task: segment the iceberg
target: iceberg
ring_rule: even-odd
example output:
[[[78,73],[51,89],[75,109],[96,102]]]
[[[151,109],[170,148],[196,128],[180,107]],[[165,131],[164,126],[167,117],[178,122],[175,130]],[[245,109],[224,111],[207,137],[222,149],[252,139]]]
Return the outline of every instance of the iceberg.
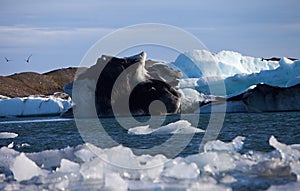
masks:
[[[300,83],[300,61],[283,58],[278,61],[267,60],[248,56],[244,56],[239,53],[230,51],[222,51],[216,54],[214,54],[206,50],[193,50],[179,55],[175,62],[168,63],[168,66],[175,68],[175,67],[182,71],[183,77],[180,81],[179,88],[193,88],[202,93],[209,95],[211,89],[217,89],[225,85],[226,92],[220,94],[215,96],[224,96],[228,98],[241,94],[250,88],[258,84],[266,84],[279,87],[290,87]]]
[[[51,96],[32,96],[20,98],[14,98],[0,99],[0,117],[15,116],[30,116],[51,115],[59,115],[67,110],[72,107],[72,103],[71,99],[63,99],[54,95],[49,95]]]
[[[231,51],[222,51],[216,54],[214,54],[206,50],[193,50],[179,55],[175,61],[176,62],[169,63],[169,65],[174,65],[182,71],[185,78],[204,78],[221,76],[223,78],[243,73],[246,74],[257,73],[264,70],[271,70],[276,69],[279,65],[279,63],[275,61],[268,61],[257,58],[246,56],[244,56],[239,53]]]

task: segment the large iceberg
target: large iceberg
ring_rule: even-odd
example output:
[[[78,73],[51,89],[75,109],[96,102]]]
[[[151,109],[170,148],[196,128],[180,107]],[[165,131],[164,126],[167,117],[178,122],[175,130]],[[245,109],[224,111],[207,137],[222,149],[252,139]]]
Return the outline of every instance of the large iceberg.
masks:
[[[272,86],[285,87],[289,87],[300,83],[300,61],[293,61],[287,58],[283,58],[279,61],[269,61],[265,59],[244,56],[239,53],[230,51],[222,51],[216,54],[214,54],[206,50],[195,50],[179,55],[175,62],[169,63],[168,66],[181,70],[184,77],[180,81],[180,88],[193,88],[205,94],[211,94],[211,89],[217,89],[224,86],[225,93],[221,91],[218,96],[232,97],[242,93],[257,84],[267,84]]]
[[[68,109],[72,107],[72,102],[70,98],[64,98],[60,96],[54,95],[50,95],[52,96],[32,96],[20,98],[10,98],[0,99],[0,117],[15,116],[29,116],[52,115],[58,115],[62,113],[67,111]]]
[[[175,62],[170,63],[169,65],[173,65],[180,69],[183,73],[184,77],[189,78],[201,78],[216,77],[216,76],[224,78],[238,74],[242,73],[246,74],[257,73],[263,70],[272,70],[278,67],[279,63],[275,61],[268,61],[248,56],[244,56],[239,53],[231,51],[222,51],[216,54],[214,54],[206,50],[193,50],[179,55]]]

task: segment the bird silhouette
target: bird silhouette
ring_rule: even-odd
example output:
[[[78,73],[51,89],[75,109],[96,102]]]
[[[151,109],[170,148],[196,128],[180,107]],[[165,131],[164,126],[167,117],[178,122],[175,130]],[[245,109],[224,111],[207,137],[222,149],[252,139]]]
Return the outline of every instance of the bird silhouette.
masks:
[[[6,61],[6,62],[13,61],[11,60],[6,57],[4,57]]]
[[[28,58],[24,60],[25,62],[29,63],[30,61],[30,57],[31,59],[32,53]]]

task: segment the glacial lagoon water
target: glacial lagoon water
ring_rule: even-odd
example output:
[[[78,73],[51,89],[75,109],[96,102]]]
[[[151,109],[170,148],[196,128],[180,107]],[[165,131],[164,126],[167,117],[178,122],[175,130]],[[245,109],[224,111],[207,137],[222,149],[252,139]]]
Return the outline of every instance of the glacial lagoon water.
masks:
[[[217,140],[230,143],[235,138],[239,136],[245,137],[242,150],[238,151],[239,156],[269,156],[266,158],[272,158],[273,154],[279,161],[281,157],[273,153],[276,150],[269,143],[270,137],[273,136],[281,143],[288,145],[300,143],[300,112],[275,112],[273,113],[244,113],[226,114],[222,128],[217,136]],[[0,118],[0,132],[12,132],[18,134],[16,138],[0,139],[0,147],[5,147],[13,142],[12,148],[18,152],[31,153],[36,152],[38,153],[47,150],[65,149],[67,146],[72,148],[84,144],[87,139],[81,137],[74,119],[63,119],[56,117],[35,117],[33,118]],[[217,181],[216,185],[220,184],[226,188],[237,190],[266,190],[272,188],[269,186],[284,185],[292,185],[292,189],[298,187],[293,185],[298,182],[296,177],[284,172],[282,176],[277,173],[267,175],[259,170],[259,173],[247,174],[242,167],[236,167],[235,170],[226,171],[215,174],[206,169],[205,173],[210,172],[209,177],[213,177]],[[123,127],[111,118],[103,118],[100,121],[108,136],[115,140],[115,145],[109,145],[112,147],[120,145],[132,149],[145,149],[160,145],[170,139],[172,135],[167,134],[151,135],[132,135],[127,133],[127,129]],[[191,183],[199,181],[199,178],[195,180],[187,178],[183,184],[188,186],[179,186],[169,180],[165,183],[163,180],[159,186],[150,181],[152,185],[138,184],[129,184],[129,189],[136,190],[149,188],[157,190],[184,190],[189,187]],[[192,138],[188,145],[179,152],[173,160],[192,158],[199,153],[199,146],[205,133],[196,133]],[[210,115],[206,114],[196,115],[184,115],[184,118],[189,121],[192,125],[205,130],[209,121]],[[100,137],[92,137],[92,135],[97,135],[98,128],[87,125],[86,128],[91,136],[89,140],[103,139]],[[180,120],[180,116],[175,115],[166,117],[164,124]],[[6,186],[11,180],[8,173],[6,178],[0,182],[0,188]],[[230,181],[226,183],[222,183],[221,178],[226,176],[234,177],[235,181]],[[126,118],[122,118],[123,122],[128,120],[127,128],[135,127],[136,125]],[[148,117],[136,117],[136,121],[147,123]],[[103,149],[107,146],[100,141],[99,146],[96,142],[92,143]],[[166,150],[160,152],[166,155],[168,150],[173,148],[171,144]],[[7,173],[7,169],[0,168],[0,173]],[[85,190],[82,186],[74,187],[78,190]],[[160,121],[162,117],[156,115],[157,121]],[[24,188],[21,181],[19,188]],[[181,139],[177,139],[179,145]],[[141,153],[133,153],[137,156]],[[236,160],[242,161],[242,157]],[[37,180],[39,187],[41,182]],[[165,177],[167,173],[162,173]],[[35,181],[31,180],[31,183]]]

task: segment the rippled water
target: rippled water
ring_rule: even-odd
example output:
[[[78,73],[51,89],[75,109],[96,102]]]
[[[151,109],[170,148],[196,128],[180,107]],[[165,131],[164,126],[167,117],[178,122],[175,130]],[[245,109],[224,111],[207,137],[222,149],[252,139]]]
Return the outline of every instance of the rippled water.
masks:
[[[246,136],[244,150],[268,151],[272,150],[268,142],[271,135],[274,135],[281,142],[288,144],[300,143],[300,112],[283,112],[281,113],[254,113],[226,114],[223,126],[217,139],[224,141],[230,141],[237,136]],[[0,139],[0,146],[6,146],[13,141],[17,145],[24,143],[28,143],[30,147],[15,147],[16,151],[35,152],[50,149],[64,148],[67,146],[75,146],[84,142],[81,137],[74,120],[68,119],[60,119],[56,117],[41,118],[4,118],[0,119],[0,132],[13,132],[19,135],[16,139]],[[133,127],[139,124],[131,122],[128,118],[122,118],[122,121],[126,123],[126,128],[124,128],[113,119],[109,118],[102,118],[101,123],[106,131],[116,142],[132,148],[145,148],[160,144],[169,139],[171,135],[127,135],[127,128]],[[206,130],[210,115],[202,115],[199,117],[196,115],[185,115],[184,118],[199,128]],[[195,134],[191,142],[181,155],[187,155],[197,153],[203,134]],[[163,124],[176,121],[181,117],[174,115],[167,117]],[[86,127],[90,132],[99,131],[98,127],[94,127],[91,122],[91,126]],[[147,123],[148,117],[137,117],[138,121]],[[158,122],[164,117],[156,116]]]

